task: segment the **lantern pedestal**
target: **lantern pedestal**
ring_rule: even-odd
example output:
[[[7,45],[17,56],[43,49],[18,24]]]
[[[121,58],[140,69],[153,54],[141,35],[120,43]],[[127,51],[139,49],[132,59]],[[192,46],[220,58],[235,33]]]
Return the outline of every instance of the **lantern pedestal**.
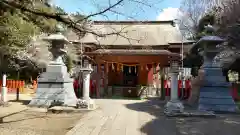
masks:
[[[47,71],[43,73],[42,73],[38,79],[38,87],[36,91],[36,95],[31,101],[29,104],[31,106],[44,107],[48,107],[54,105],[72,106],[76,106],[77,102],[77,100],[73,87],[73,78],[72,80],[67,72],[67,68],[65,65],[61,64],[51,64],[47,66]]]

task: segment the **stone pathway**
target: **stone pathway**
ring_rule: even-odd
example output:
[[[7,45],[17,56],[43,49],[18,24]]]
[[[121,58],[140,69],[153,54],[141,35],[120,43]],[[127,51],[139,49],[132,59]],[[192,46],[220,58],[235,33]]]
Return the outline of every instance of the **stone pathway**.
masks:
[[[95,102],[101,107],[85,115],[72,130],[67,133],[67,135],[228,135],[240,135],[240,115],[223,115],[216,118],[208,118],[210,119],[202,118],[168,118],[163,115],[163,103],[158,100],[145,101],[135,100],[117,100],[103,99],[99,99]]]

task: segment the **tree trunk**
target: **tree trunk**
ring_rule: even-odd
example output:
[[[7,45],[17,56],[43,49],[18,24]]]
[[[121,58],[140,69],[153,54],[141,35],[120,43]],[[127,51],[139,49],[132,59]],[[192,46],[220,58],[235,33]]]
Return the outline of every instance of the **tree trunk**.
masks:
[[[198,76],[194,78],[191,79],[192,89],[190,96],[188,100],[188,104],[191,105],[193,105],[197,103],[199,98],[200,90],[204,77],[204,69],[200,68],[198,72]]]

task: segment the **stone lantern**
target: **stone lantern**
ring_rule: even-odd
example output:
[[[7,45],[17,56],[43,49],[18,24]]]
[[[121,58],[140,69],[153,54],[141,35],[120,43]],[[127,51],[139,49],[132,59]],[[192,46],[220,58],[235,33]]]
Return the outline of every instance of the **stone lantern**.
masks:
[[[62,56],[67,53],[64,49],[64,45],[69,43],[69,42],[61,33],[62,30],[61,27],[58,27],[58,33],[49,35],[49,36],[43,39],[51,44],[51,46],[49,50],[52,54],[52,60],[48,65],[46,69],[46,72],[44,72],[39,76],[38,81],[38,87],[36,91],[36,95],[31,101],[29,105],[32,106],[44,107],[48,107],[54,105],[75,106],[76,106],[77,102],[77,99],[74,91],[73,84],[73,79],[70,78],[70,76],[67,71],[67,68],[63,61]]]
[[[200,51],[200,53],[203,57],[204,58],[204,62],[202,67],[204,72],[204,76],[202,85],[200,89],[199,105],[198,108],[199,110],[204,111],[236,112],[237,108],[232,98],[230,90],[231,90],[230,85],[230,83],[226,81],[225,77],[223,75],[222,69],[220,65],[220,64],[214,62],[214,59],[216,55],[220,52],[219,48],[216,46],[224,42],[225,40],[220,37],[216,36],[213,35],[214,30],[212,26],[209,25],[205,27],[207,32],[209,35],[204,36],[195,44],[191,50],[193,51],[195,50]]]
[[[169,74],[171,78],[171,92],[170,99],[165,106],[165,108],[164,113],[168,116],[175,115],[177,113],[183,113],[184,109],[184,107],[180,100],[178,98],[178,75],[180,70],[178,69],[180,68],[179,63],[179,58],[177,57],[171,57],[170,60],[170,72]]]
[[[83,79],[83,88],[82,103],[81,101],[80,106],[83,106],[88,109],[95,109],[95,104],[94,100],[90,98],[90,77],[93,70],[89,59],[83,59],[83,63],[80,69],[79,69],[83,76],[82,75]]]

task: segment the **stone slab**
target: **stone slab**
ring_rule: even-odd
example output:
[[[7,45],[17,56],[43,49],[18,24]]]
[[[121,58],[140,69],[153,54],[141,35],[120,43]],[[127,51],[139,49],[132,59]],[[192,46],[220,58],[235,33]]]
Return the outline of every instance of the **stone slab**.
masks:
[[[231,98],[225,99],[227,98],[221,99],[223,98],[200,98],[199,100],[199,104],[215,105],[232,105],[233,103],[232,99]]]
[[[56,83],[69,82],[73,82],[73,78],[72,80],[69,75],[65,73],[49,72],[45,72],[41,74],[38,79],[38,83],[44,83],[49,82]]]
[[[216,116],[214,112],[206,111],[185,111],[181,113],[176,113],[169,115],[166,116],[170,117],[195,117],[210,118],[216,118]]]
[[[233,96],[229,95],[229,93],[221,92],[215,93],[217,92],[201,92],[200,98],[210,98],[214,97],[214,99],[231,99],[232,101],[232,97]]]
[[[60,64],[60,67],[59,64],[51,64],[47,66],[46,71],[48,73],[67,73],[67,67],[64,65]]]
[[[220,105],[206,104],[199,104],[199,105],[198,109],[201,110],[205,110],[217,112],[227,112],[225,113],[229,112],[233,113],[238,112],[238,110],[236,106],[237,105],[232,104],[234,105]]]
[[[69,107],[61,106],[55,106],[50,108],[49,107],[48,112],[58,111],[56,112],[72,113],[77,113],[85,111],[90,111],[92,110],[82,108],[78,109],[80,108]],[[94,108],[97,109],[97,108],[98,107]]]

